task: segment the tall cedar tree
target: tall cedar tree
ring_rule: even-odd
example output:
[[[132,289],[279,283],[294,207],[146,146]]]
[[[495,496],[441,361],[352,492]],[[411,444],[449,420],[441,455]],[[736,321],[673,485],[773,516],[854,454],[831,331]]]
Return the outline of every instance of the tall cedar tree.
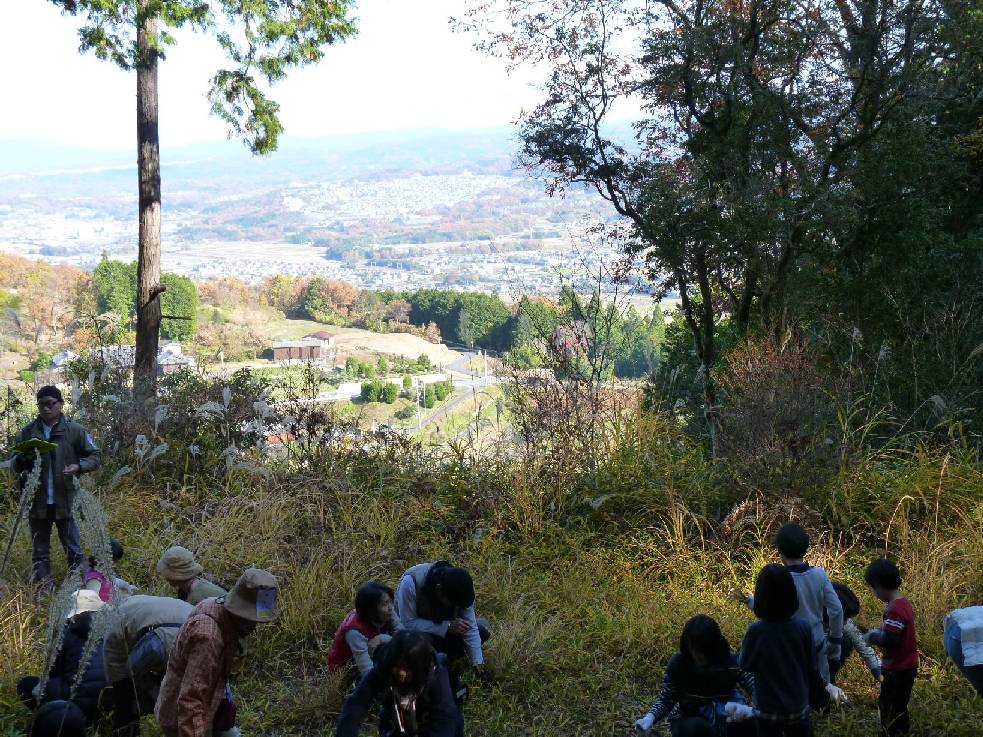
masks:
[[[210,80],[209,98],[213,112],[227,123],[231,134],[242,138],[254,154],[268,154],[276,149],[282,126],[278,118],[279,107],[262,88],[283,79],[291,68],[319,62],[326,46],[351,36],[356,31],[349,16],[352,0],[70,0],[50,0],[66,12],[82,19],[79,31],[81,53],[91,51],[100,59],[111,61],[124,70],[137,72],[137,124],[139,203],[138,286],[136,356],[134,387],[138,396],[152,395],[156,388],[156,360],[162,315],[159,297],[162,292],[160,254],[161,202],[157,80],[158,60],[163,59],[165,49],[176,42],[171,30],[187,27],[211,35],[225,52],[230,67],[217,70]]]

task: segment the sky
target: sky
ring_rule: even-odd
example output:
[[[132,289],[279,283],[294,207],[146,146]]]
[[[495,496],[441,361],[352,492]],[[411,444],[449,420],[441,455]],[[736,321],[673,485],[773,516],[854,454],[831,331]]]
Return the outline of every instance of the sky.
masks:
[[[343,44],[331,47],[320,65],[292,71],[288,78],[274,87],[272,96],[281,106],[281,119],[288,135],[302,137],[434,127],[461,129],[508,125],[540,99],[529,74],[508,76],[502,64],[472,49],[472,39],[451,29],[447,18],[464,10],[466,0],[359,0],[355,13],[360,33]],[[108,62],[78,53],[77,18],[62,15],[49,0],[1,0],[0,13],[0,98],[6,111],[0,115],[0,141],[38,141],[88,148],[129,148],[135,145],[135,73],[123,72]],[[183,31],[159,68],[160,130],[162,146],[174,146],[225,139],[225,126],[210,114],[206,94],[210,75],[222,65],[222,56],[211,38]]]

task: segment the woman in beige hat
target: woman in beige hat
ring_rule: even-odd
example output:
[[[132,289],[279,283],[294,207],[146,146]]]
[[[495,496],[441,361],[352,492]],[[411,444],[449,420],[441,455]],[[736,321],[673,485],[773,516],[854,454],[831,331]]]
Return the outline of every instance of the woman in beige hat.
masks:
[[[176,589],[178,598],[195,606],[206,598],[223,596],[228,592],[200,575],[203,569],[190,550],[178,545],[174,545],[165,550],[158,562],[156,568],[157,573],[167,580],[170,585]]]

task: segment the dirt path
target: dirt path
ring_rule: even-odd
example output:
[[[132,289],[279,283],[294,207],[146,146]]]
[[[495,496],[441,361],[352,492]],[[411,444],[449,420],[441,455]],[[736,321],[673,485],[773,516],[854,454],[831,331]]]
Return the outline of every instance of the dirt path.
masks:
[[[382,334],[364,330],[351,330],[335,337],[336,346],[341,350],[350,353],[362,351],[367,352],[400,355],[406,358],[414,359],[425,353],[435,366],[447,366],[459,360],[461,355],[442,344],[434,344],[417,336],[404,333],[394,333]],[[330,327],[326,328],[330,333]]]

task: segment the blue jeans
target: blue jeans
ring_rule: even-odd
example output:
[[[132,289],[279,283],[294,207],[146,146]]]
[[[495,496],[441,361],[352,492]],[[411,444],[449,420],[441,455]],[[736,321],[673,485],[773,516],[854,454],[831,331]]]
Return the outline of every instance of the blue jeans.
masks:
[[[943,639],[944,648],[946,653],[953,661],[981,697],[983,697],[983,665],[966,666],[963,658],[960,629],[958,623],[950,620],[946,624]]]
[[[152,713],[167,666],[167,651],[156,632],[151,630],[145,633],[132,647],[127,660],[128,676],[112,684],[114,701],[113,720],[113,733],[115,737],[138,737],[140,733],[140,715]]]
[[[167,669],[168,653],[162,641],[155,631],[149,631],[131,649],[128,659],[128,668],[139,703],[141,713],[152,713],[154,708],[162,681]]]

